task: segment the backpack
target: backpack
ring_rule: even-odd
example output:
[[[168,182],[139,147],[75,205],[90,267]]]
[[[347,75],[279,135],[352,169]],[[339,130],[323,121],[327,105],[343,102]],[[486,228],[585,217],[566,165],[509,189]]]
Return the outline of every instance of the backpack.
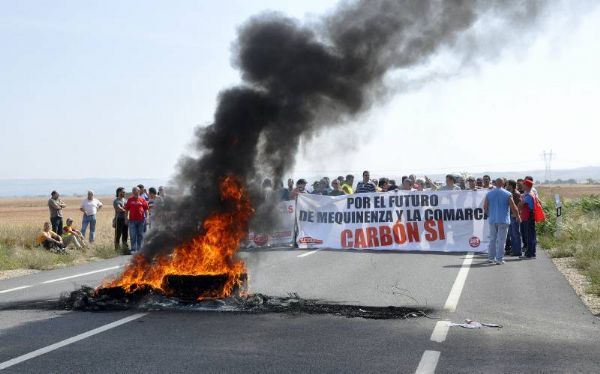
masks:
[[[540,199],[536,196],[532,195],[534,202],[534,218],[535,222],[541,222],[546,220],[546,217]]]

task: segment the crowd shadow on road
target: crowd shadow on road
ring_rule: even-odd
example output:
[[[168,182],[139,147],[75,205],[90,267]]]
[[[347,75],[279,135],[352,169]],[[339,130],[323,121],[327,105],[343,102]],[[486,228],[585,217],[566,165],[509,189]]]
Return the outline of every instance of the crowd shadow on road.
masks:
[[[238,251],[240,253],[251,253],[255,252],[259,253],[266,252],[298,252],[305,253],[311,251],[317,250],[320,252],[335,252],[353,254],[361,254],[365,253],[376,254],[424,254],[442,256],[451,256],[453,257],[464,256],[469,252],[443,252],[439,251],[399,250],[392,250],[362,249],[346,249],[324,248],[317,248],[305,249],[290,247],[258,247],[254,248],[245,248]]]
[[[474,262],[469,266],[472,268],[482,268],[498,266],[497,264],[491,263],[488,262],[487,258],[483,259],[484,258],[476,258],[478,259],[474,259]],[[505,258],[505,265],[511,263],[516,262],[514,263],[522,262],[523,260],[519,258]],[[454,264],[452,265],[448,265],[442,266],[445,268],[460,268],[464,265],[460,264]]]

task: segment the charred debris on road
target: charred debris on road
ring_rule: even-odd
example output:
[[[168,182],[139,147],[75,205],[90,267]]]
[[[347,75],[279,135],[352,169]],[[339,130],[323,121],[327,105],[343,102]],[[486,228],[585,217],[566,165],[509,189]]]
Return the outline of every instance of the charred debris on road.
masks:
[[[193,301],[186,297],[169,297],[156,292],[149,287],[139,287],[132,292],[127,292],[121,288],[101,288],[97,290],[84,286],[60,298],[60,308],[71,310],[96,312],[126,310],[151,310],[246,313],[252,314],[283,313],[295,315],[302,314],[326,314],[350,318],[381,319],[404,319],[420,317],[427,317],[430,310],[426,308],[398,307],[393,306],[381,307],[342,304],[313,299],[304,299],[295,294],[291,294],[286,297],[279,297],[260,294],[236,295],[222,299],[215,299],[209,298],[198,301]]]

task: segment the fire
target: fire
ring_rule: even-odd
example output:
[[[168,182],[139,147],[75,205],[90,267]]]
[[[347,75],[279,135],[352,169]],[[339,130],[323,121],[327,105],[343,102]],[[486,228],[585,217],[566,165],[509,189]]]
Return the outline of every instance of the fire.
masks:
[[[227,280],[223,287],[217,290],[213,290],[201,297],[221,298],[230,296],[234,288],[242,286],[246,272],[245,262],[235,258],[240,242],[247,234],[248,222],[253,212],[251,205],[246,192],[234,177],[226,177],[220,185],[221,202],[226,205],[225,212],[219,212],[208,216],[203,223],[203,232],[190,241],[174,249],[171,254],[158,257],[152,260],[148,260],[141,254],[136,254],[119,278],[104,283],[101,288],[120,287],[127,292],[132,292],[141,287],[149,287],[168,296],[172,293],[165,281],[168,275],[207,275],[227,275]]]

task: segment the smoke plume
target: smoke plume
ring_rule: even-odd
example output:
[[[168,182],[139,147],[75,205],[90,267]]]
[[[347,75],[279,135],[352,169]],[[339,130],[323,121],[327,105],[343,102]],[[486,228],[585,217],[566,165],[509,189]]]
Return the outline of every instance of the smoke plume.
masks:
[[[181,161],[176,181],[180,193],[165,202],[157,220],[159,227],[147,235],[144,252],[149,257],[167,253],[179,244],[196,236],[201,228],[201,223],[208,214],[228,209],[219,200],[219,182],[224,176],[234,175],[253,192],[257,192],[261,179],[267,176],[278,182],[293,167],[300,140],[323,127],[339,125],[368,110],[374,100],[380,100],[385,93],[403,88],[385,87],[386,73],[423,64],[445,48],[467,63],[485,55],[495,55],[508,40],[507,35],[523,30],[535,22],[541,10],[541,1],[443,0],[363,0],[342,3],[333,13],[310,25],[277,13],[265,13],[252,18],[240,28],[235,50],[234,62],[242,73],[243,83],[220,93],[213,124],[196,130],[194,145],[201,155],[197,158],[187,157]],[[479,36],[474,27],[481,19],[492,20],[495,25],[502,25],[491,35]],[[259,193],[253,193],[253,206],[258,207],[263,203]]]

